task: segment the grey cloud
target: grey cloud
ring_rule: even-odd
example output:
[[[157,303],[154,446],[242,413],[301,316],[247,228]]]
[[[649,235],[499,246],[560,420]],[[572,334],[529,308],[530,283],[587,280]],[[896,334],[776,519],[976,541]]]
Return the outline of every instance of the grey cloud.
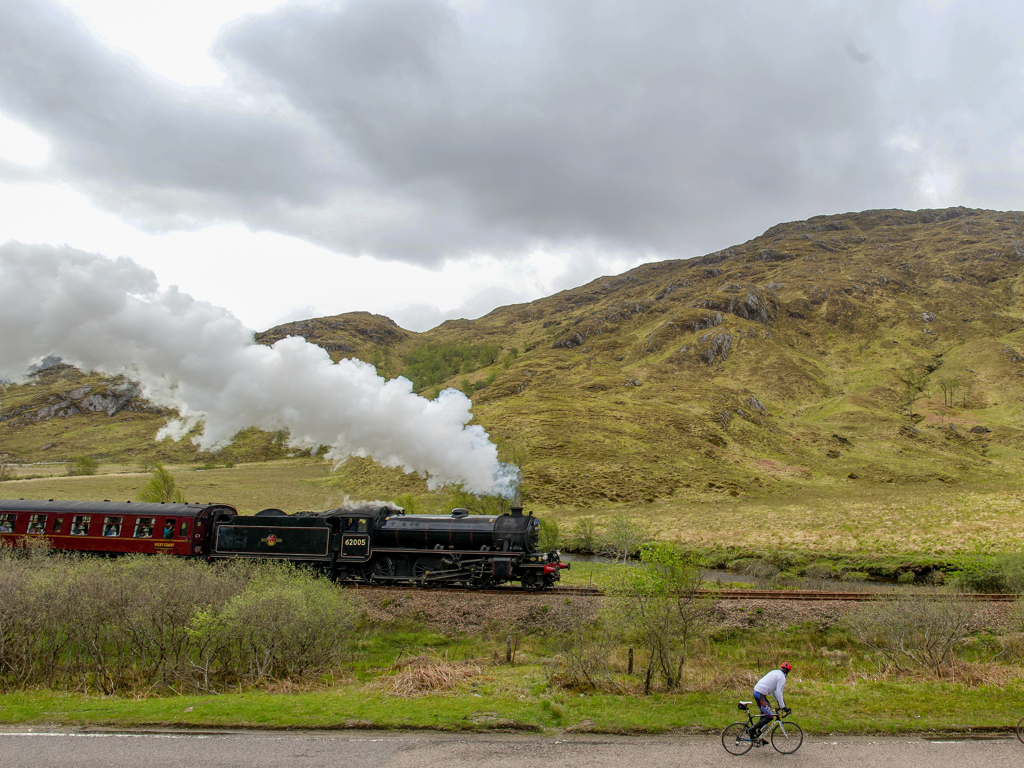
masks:
[[[233,198],[240,204],[255,204],[280,198],[298,205],[321,202],[331,181],[309,132],[268,111],[257,115],[242,104],[241,94],[211,93],[179,87],[152,77],[128,57],[100,48],[79,20],[59,6],[20,0],[0,0],[0,108],[23,118],[55,143],[56,161],[62,169],[96,187],[129,185],[128,198],[135,192],[151,189],[157,194],[181,191],[194,202],[211,196]],[[201,219],[201,210],[187,213]]]
[[[778,221],[851,209],[915,205],[922,176],[939,167],[956,176],[963,204],[1020,205],[1020,172],[1009,153],[1024,153],[1019,98],[1024,60],[1017,43],[1024,21],[1015,5],[954,4],[937,11],[928,3],[719,2],[709,3],[522,0],[516,3],[450,3],[439,0],[351,0],[314,8],[297,4],[238,21],[224,30],[215,50],[232,72],[231,84],[214,92],[182,89],[154,80],[136,66],[102,49],[67,15],[42,2],[0,0],[0,110],[20,115],[56,141],[58,168],[104,205],[153,226],[185,226],[226,219],[292,234],[341,251],[430,264],[475,251],[510,255],[535,246],[673,256],[705,252],[750,236]]]

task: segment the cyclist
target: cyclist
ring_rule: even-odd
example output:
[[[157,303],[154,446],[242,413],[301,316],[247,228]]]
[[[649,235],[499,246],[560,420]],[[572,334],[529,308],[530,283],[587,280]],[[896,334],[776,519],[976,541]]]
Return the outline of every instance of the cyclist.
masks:
[[[757,744],[758,735],[764,727],[774,719],[775,715],[768,702],[767,695],[771,694],[775,699],[781,711],[786,709],[783,696],[783,689],[785,685],[788,673],[792,670],[792,664],[787,661],[782,663],[779,669],[773,670],[760,679],[754,686],[754,698],[759,707],[762,716],[758,722],[749,732],[750,737]]]

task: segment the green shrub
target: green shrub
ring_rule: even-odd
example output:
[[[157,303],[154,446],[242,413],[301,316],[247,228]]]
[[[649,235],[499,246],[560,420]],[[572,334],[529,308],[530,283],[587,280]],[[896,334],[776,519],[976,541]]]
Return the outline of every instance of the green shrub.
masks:
[[[327,581],[291,568],[267,568],[239,594],[231,598],[219,614],[211,619],[204,616],[198,619],[199,637],[204,634],[222,649],[220,661],[227,678],[249,685],[263,684],[272,680],[296,680],[321,673],[337,662],[348,646],[359,616],[343,592]]]
[[[567,538],[568,544],[572,551],[583,553],[595,553],[600,547],[599,536],[594,519],[590,516],[575,521],[569,529]]]
[[[409,493],[405,493],[394,498],[393,501],[396,505],[402,508],[406,514],[412,515],[425,513],[425,508],[422,502],[413,494]]]
[[[355,628],[362,616],[351,594],[305,571],[273,563],[235,561],[216,565],[170,557],[132,556],[116,559],[77,559],[47,554],[42,547],[0,547],[0,691],[39,686],[108,694],[199,691],[217,692],[284,679],[299,682],[342,664]]]
[[[471,373],[480,367],[493,364],[499,359],[501,348],[496,344],[484,344],[476,345],[462,344],[434,343],[412,350],[402,357],[404,368],[402,375],[411,380],[416,391],[439,384],[459,374]]]
[[[73,457],[69,457],[69,462],[67,472],[67,476],[90,476],[95,475],[99,465],[97,460],[88,456],[77,456]]]
[[[139,493],[138,500],[143,502],[162,503],[184,503],[185,499],[182,491],[176,488],[176,483],[172,474],[159,464],[155,464],[151,478]]]
[[[989,593],[1009,592],[1016,593],[1024,591],[1024,553],[1008,553],[996,555],[975,552],[957,558],[956,563],[958,570],[954,577],[954,583],[960,591],[968,592]]]
[[[558,548],[561,542],[561,537],[559,527],[553,519],[547,518],[540,519],[540,527],[539,548],[543,551],[550,551]]]

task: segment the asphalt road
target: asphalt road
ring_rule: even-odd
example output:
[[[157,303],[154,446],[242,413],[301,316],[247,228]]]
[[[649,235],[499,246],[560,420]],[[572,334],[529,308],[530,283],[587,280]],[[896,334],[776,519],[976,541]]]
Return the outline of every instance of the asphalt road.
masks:
[[[1013,739],[967,741],[906,738],[808,738],[797,754],[783,757],[768,746],[736,758],[725,753],[717,737],[646,737],[479,735],[341,733],[168,733],[51,731],[25,728],[0,731],[0,768],[105,768],[109,767],[172,768],[242,767],[257,768],[521,768],[532,765],[544,768],[663,768],[705,766],[774,766],[828,768],[832,766],[923,768],[942,766],[1001,768],[1020,767],[1024,759],[1024,745]]]

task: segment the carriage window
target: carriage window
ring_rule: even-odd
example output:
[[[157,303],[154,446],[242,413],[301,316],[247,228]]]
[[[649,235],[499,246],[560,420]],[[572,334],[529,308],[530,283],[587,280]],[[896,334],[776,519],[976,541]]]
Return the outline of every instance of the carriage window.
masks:
[[[180,527],[179,536],[183,537],[187,535],[188,531],[188,521],[183,521]]]
[[[138,518],[135,525],[134,534],[134,538],[152,538],[155,524],[155,518]]]
[[[83,516],[79,515],[72,518],[70,533],[73,536],[84,536],[88,534],[89,525],[91,520],[91,516]]]
[[[13,533],[14,530],[15,514],[4,514],[0,516],[0,533]]]
[[[123,518],[119,517],[105,517],[104,520],[102,535],[105,537],[116,537],[120,535],[120,532]]]
[[[174,534],[175,523],[176,523],[175,519],[167,519],[164,524],[162,534],[162,538],[167,539],[173,538]]]
[[[45,526],[46,516],[45,514],[38,514],[34,515],[31,515],[27,530],[27,534],[43,534]]]
[[[61,533],[62,529],[63,518],[55,518],[53,529],[53,534]]]

